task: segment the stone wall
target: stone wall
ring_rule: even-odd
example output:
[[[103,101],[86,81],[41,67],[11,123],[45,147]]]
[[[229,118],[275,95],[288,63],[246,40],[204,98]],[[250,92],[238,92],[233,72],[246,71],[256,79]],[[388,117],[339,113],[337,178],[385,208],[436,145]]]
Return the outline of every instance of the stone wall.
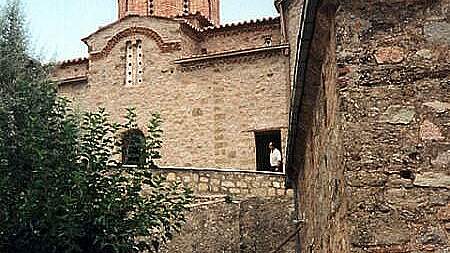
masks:
[[[336,112],[338,108],[338,99],[336,85],[336,63],[335,20],[336,5],[331,1],[319,1],[315,27],[307,57],[306,72],[303,78],[296,79],[295,99],[299,99],[299,107],[298,112],[293,108],[297,121],[292,121],[292,128],[295,133],[291,149],[292,161],[288,169],[297,191],[299,218],[304,222],[298,237],[300,252],[335,252],[344,253],[349,251],[345,218],[346,202],[343,162],[341,143],[340,119]],[[303,46],[309,42],[305,41]]]
[[[179,234],[172,239],[161,252],[168,253],[189,253],[193,252],[210,253],[222,252],[227,253],[238,253],[240,246],[240,208],[239,203],[227,203],[221,200],[220,202],[200,205],[193,207],[188,215],[186,224],[183,227]]]
[[[295,226],[293,222],[294,216],[294,209],[293,202],[291,197],[281,196],[283,197],[239,199],[231,202],[217,201],[216,202],[202,203],[195,205],[188,216],[187,223],[182,229],[181,233],[173,238],[162,252],[173,253],[189,253],[193,252],[204,253],[239,253],[272,252],[285,239],[288,234],[292,232]],[[295,252],[295,244],[292,242],[277,252],[284,253],[291,253]]]
[[[278,248],[281,244],[298,226],[295,222],[296,217],[294,203],[292,197],[281,196],[273,198],[252,198],[241,201],[240,206],[240,253],[271,252]],[[295,240],[293,238],[278,251],[278,253],[295,253]]]
[[[349,223],[352,252],[449,252],[450,212],[450,144],[450,23],[450,4],[448,0],[420,1],[405,1],[343,1],[337,20],[339,79],[339,92],[342,100],[340,108],[343,118],[343,141],[349,209],[347,216]]]
[[[265,47],[265,38],[270,37],[272,40],[272,45],[281,45],[281,36],[279,19],[277,18],[274,20],[266,21],[259,24],[250,24],[246,26],[242,25],[233,27],[226,27],[214,29],[210,31],[205,32],[204,40],[200,43],[201,47],[207,49],[208,53],[214,53],[226,51],[248,49],[252,48]]]
[[[155,171],[165,176],[168,181],[176,181],[181,182],[193,190],[196,195],[226,195],[242,197],[247,197],[256,196],[260,197],[273,196],[292,196],[292,190],[285,189],[284,184],[285,176],[281,173],[234,170],[214,169],[207,169],[203,168],[199,169],[191,168],[174,168],[166,167]]]
[[[57,71],[52,72],[52,79],[56,81],[68,79],[70,79],[82,77],[87,77],[89,66],[87,58],[86,60],[74,62],[75,63],[67,63],[63,62],[58,66]]]

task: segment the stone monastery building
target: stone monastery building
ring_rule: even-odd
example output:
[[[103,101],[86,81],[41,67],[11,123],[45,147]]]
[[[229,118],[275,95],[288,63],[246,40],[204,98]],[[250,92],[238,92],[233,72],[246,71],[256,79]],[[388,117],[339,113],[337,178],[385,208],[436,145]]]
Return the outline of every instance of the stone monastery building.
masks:
[[[61,93],[71,98],[83,109],[94,110],[99,107],[105,107],[115,120],[120,120],[127,107],[135,107],[140,118],[140,125],[145,126],[150,114],[158,111],[163,117],[164,140],[161,165],[174,167],[227,168],[247,170],[268,170],[270,166],[268,143],[273,140],[284,155],[288,121],[289,99],[289,55],[287,39],[282,31],[279,17],[224,25],[220,24],[219,0],[119,0],[118,20],[100,29],[83,39],[88,47],[89,57],[65,61],[59,64],[54,74]]]

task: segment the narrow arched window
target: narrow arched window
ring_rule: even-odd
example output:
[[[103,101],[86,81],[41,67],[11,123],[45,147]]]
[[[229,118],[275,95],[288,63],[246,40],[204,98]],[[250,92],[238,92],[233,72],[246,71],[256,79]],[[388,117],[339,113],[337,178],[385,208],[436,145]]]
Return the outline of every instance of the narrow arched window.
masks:
[[[126,131],[123,135],[122,142],[122,163],[125,165],[138,165],[143,163],[145,158],[144,156],[145,144],[145,139],[144,135],[141,130],[135,129]]]
[[[154,15],[155,12],[154,7],[154,0],[149,0],[148,3],[148,8],[149,14],[150,16]]]
[[[211,0],[208,0],[208,6],[209,10],[208,8],[209,11],[208,16],[211,21],[212,19],[212,5]]]
[[[187,14],[185,15],[189,14],[190,10],[190,5],[189,0],[183,0],[183,14]]]
[[[128,12],[129,10],[129,0],[126,0],[125,3],[125,12]]]

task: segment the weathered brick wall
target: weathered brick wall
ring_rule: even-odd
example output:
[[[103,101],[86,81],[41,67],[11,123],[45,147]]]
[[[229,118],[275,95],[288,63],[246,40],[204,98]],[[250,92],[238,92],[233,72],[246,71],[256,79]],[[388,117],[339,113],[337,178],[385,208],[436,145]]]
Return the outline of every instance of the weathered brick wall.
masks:
[[[294,228],[293,221],[295,211],[293,205],[292,198],[286,197],[273,197],[271,198],[253,198],[242,200],[234,200],[233,202],[211,201],[195,205],[188,216],[186,225],[182,228],[181,233],[173,238],[162,252],[173,253],[189,253],[193,252],[210,253],[224,252],[225,253],[237,253],[272,252]],[[291,243],[283,248],[279,253],[290,253],[295,252],[295,245]]]
[[[150,0],[119,0],[118,3],[118,13],[119,19],[131,14],[136,15],[141,15],[143,16],[148,15],[148,1]]]
[[[450,252],[449,240],[450,222],[450,144],[450,39],[450,3],[445,0],[426,1],[418,0],[400,1],[343,1],[338,18],[338,54],[340,95],[342,100],[340,108],[343,118],[343,141],[349,208],[347,216],[350,226],[352,252]]]
[[[219,25],[220,21],[220,7],[219,0],[190,0],[190,7],[189,12],[192,13],[200,12],[202,15],[210,19],[214,24]]]
[[[209,169],[179,168],[169,168],[157,169],[155,172],[165,176],[167,180],[172,182],[176,181],[181,182],[186,186],[193,190],[195,194],[202,195],[213,195],[222,194],[243,197],[250,197],[255,196],[259,197],[274,196],[288,196],[292,197],[293,193],[292,190],[285,189],[284,184],[284,175],[280,173],[250,171]]]
[[[105,107],[114,120],[120,120],[127,107],[136,107],[140,126],[145,126],[151,112],[160,112],[164,121],[164,143],[162,151],[163,158],[161,165],[188,167],[235,168],[255,170],[256,163],[254,131],[269,129],[281,129],[283,144],[286,138],[288,115],[288,95],[287,72],[288,57],[284,56],[281,50],[220,59],[211,59],[184,66],[173,62],[183,56],[182,46],[168,50],[165,46],[183,42],[194,43],[193,39],[181,39],[186,35],[181,32],[178,22],[162,18],[140,17],[127,17],[121,21],[104,28],[85,39],[95,57],[91,56],[89,64],[88,85],[61,86],[61,90],[69,97],[74,97],[81,109],[93,110],[100,106]],[[143,83],[139,85],[125,86],[125,44],[128,39],[141,39],[143,43]],[[124,36],[114,36],[132,26],[145,27],[157,35],[148,36],[139,32]],[[195,45],[191,44],[185,50],[194,50]]]
[[[190,32],[185,34],[188,36],[182,36],[181,39],[181,45],[182,57],[190,57],[193,55],[200,55],[201,53],[201,48],[199,39],[190,31]]]
[[[265,37],[272,37],[272,45],[281,45],[281,37],[279,19],[263,24],[244,26],[237,26],[231,29],[224,28],[211,30],[206,33],[204,40],[200,44],[202,48],[206,48],[209,53],[215,53],[225,51],[245,49],[261,47],[265,47]]]
[[[179,16],[184,14],[184,0],[119,0],[118,5],[118,13],[119,19],[129,15],[137,15],[144,16],[151,15],[165,17],[172,17]],[[220,7],[219,0],[188,0],[188,9],[189,13],[195,13],[200,12],[205,17],[211,20],[217,25],[220,23]],[[149,7],[151,3],[154,7]],[[128,8],[126,5],[128,2]]]

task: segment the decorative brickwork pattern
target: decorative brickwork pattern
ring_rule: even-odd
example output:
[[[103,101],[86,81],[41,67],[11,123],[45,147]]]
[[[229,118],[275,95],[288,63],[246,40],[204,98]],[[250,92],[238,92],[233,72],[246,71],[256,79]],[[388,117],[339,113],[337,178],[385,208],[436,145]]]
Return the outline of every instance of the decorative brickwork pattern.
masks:
[[[118,13],[119,20],[129,15],[149,16],[174,17],[190,14],[198,13],[218,26],[220,22],[220,5],[219,0],[118,0],[118,4],[119,8]]]
[[[98,52],[91,52],[90,59],[94,60],[99,58],[106,57],[111,51],[116,44],[124,38],[134,36],[140,34],[152,39],[156,42],[160,50],[164,53],[169,52],[175,50],[180,50],[181,48],[180,42],[164,42],[161,36],[157,33],[151,29],[144,27],[132,27],[118,33],[110,39],[107,43],[105,48]]]
[[[118,8],[119,6],[118,13],[119,19],[123,18],[128,15],[134,15],[147,16],[148,14],[148,0],[118,0]]]

